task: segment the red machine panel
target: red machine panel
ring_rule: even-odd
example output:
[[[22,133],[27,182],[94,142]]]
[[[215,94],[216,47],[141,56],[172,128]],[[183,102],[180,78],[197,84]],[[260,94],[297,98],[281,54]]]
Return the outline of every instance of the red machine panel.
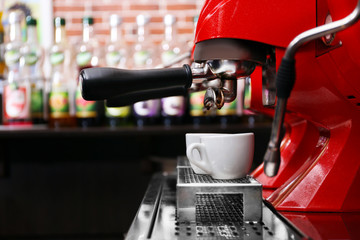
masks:
[[[359,74],[360,64],[360,22],[336,35],[332,43],[327,46],[320,40],[313,41],[301,47],[296,56],[296,83],[289,99],[285,121],[286,133],[281,146],[281,165],[278,175],[272,178],[266,177],[261,166],[252,173],[265,187],[275,191],[267,198],[278,210],[295,211],[324,211],[339,212],[360,211],[360,163],[359,159],[360,153],[360,100],[359,92],[360,88]],[[259,1],[218,0],[216,1],[206,1],[197,25],[196,42],[217,38],[232,38],[250,40],[274,46],[276,54],[276,64],[278,68],[286,47],[295,36],[326,21],[325,18],[330,14],[333,21],[340,19],[350,14],[357,4],[355,0],[338,1],[334,0],[303,0],[289,1],[285,0],[271,1],[267,0]],[[262,105],[262,84],[261,66],[259,66],[251,76],[252,88],[252,97],[251,106],[254,110],[273,115],[273,108],[267,108]]]

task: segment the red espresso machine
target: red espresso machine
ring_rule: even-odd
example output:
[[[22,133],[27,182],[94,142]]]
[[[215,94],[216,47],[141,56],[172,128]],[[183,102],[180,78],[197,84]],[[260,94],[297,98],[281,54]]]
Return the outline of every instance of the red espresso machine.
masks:
[[[274,117],[271,138],[262,164],[249,175],[262,185],[262,196],[268,207],[272,208],[281,213],[280,219],[289,225],[301,230],[304,234],[300,238],[326,239],[331,238],[360,239],[356,229],[360,222],[360,144],[360,23],[357,23],[360,15],[360,1],[350,0],[341,1],[329,0],[279,0],[273,1],[207,0],[204,4],[196,27],[195,46],[192,55],[194,64],[190,67],[144,70],[132,70],[101,68],[85,69],[80,75],[83,97],[88,100],[106,99],[108,106],[123,106],[142,100],[182,94],[190,89],[195,90],[207,89],[203,106],[220,108],[224,103],[233,101],[236,97],[237,79],[246,77],[251,89],[251,109]]]
[[[359,43],[360,23],[334,34],[329,34],[304,44],[298,48],[294,60],[296,72],[296,82],[287,103],[285,121],[286,132],[281,144],[281,163],[277,174],[269,173],[270,177],[264,172],[264,164],[251,174],[262,183],[264,187],[275,190],[268,199],[278,210],[305,211],[324,211],[347,212],[360,211],[360,182],[358,137],[360,133],[359,124],[359,94],[360,86],[358,69],[360,65],[360,50]],[[200,16],[197,28],[196,42],[200,44],[220,39],[238,39],[263,44],[270,47],[274,52],[273,60],[270,52],[266,57],[274,62],[277,70],[289,44],[295,37],[309,29],[344,18],[356,8],[357,1],[262,1],[261,3],[252,1],[207,1]],[[268,97],[274,89],[271,82],[264,82],[264,69],[259,63],[251,75],[251,87],[252,91],[251,108],[264,113],[273,114],[272,97]],[[214,52],[207,49],[207,59],[215,59]]]

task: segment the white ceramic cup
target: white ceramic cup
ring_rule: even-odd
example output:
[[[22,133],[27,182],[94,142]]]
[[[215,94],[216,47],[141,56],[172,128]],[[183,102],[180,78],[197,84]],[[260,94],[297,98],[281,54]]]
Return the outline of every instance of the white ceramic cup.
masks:
[[[200,143],[200,138],[204,136],[211,136],[226,135],[222,133],[188,133],[185,135],[186,143],[186,148],[192,144],[195,143]],[[190,161],[190,165],[193,170],[196,174],[206,174],[208,173],[195,165]],[[193,156],[193,158],[200,159],[200,156],[198,151],[194,151]]]
[[[211,175],[215,179],[233,179],[245,177],[251,168],[254,152],[254,133],[241,133],[239,134],[232,134],[201,136],[199,143],[193,143],[188,146],[186,154],[190,162],[207,174]]]

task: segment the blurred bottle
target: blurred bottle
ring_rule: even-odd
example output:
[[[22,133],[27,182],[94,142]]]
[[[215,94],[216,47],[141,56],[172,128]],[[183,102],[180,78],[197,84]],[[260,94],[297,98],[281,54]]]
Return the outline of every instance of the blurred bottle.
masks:
[[[193,17],[193,37],[186,42],[186,46],[188,50],[188,51],[192,52],[194,48],[195,44],[195,38],[196,28],[199,16],[197,15]],[[188,64],[191,64],[193,60],[194,59],[190,58]]]
[[[21,54],[20,50],[22,46],[21,22],[24,17],[22,12],[16,10],[9,13],[8,19],[9,25],[9,41],[5,47],[5,62],[8,70],[6,79],[4,83],[3,104],[4,124],[15,125],[31,124],[30,106],[31,92],[30,84],[27,78],[21,78],[21,67],[20,62]]]
[[[199,91],[197,92],[193,92],[189,94],[189,105],[190,103],[189,109],[189,113],[192,120],[193,125],[198,126],[198,125],[207,124],[213,123],[216,115],[216,109],[205,110],[203,102],[204,102],[205,91]]]
[[[213,109],[209,110],[205,110],[203,103],[206,90],[202,91],[192,92],[189,95],[189,114],[192,122],[195,126],[205,124],[209,124],[213,122],[213,119],[216,114],[215,110]],[[194,30],[194,38],[198,19],[198,15],[193,18]],[[188,46],[189,48],[193,48],[195,43],[192,41],[193,42],[188,42]],[[193,62],[191,63],[192,67],[198,63]],[[191,88],[197,89],[194,85]]]
[[[166,14],[163,19],[165,27],[165,36],[163,41],[161,45],[161,61],[163,66],[172,61],[182,53],[182,49],[181,45],[178,41],[176,21],[176,17],[170,14]],[[186,100],[184,96],[170,96],[172,97],[161,98],[161,110],[163,123],[165,126],[182,124],[185,122]],[[181,61],[180,63],[175,64],[170,67],[178,67],[182,65]]]
[[[127,54],[126,44],[123,40],[121,30],[122,18],[116,14],[110,16],[110,40],[108,44],[107,44],[105,60],[106,58],[106,64],[108,67],[121,68],[127,68],[128,52]],[[128,125],[132,124],[131,106],[117,107],[105,107],[105,115],[107,120],[107,124],[112,127]]]
[[[22,78],[26,78],[30,82],[31,90],[31,98],[30,107],[32,123],[35,124],[41,124],[45,123],[45,111],[44,107],[45,97],[44,89],[45,81],[43,71],[43,50],[38,41],[37,34],[37,20],[30,15],[26,17],[27,35],[27,39],[25,43],[21,48],[21,56],[20,60],[21,70],[21,74]]]
[[[83,37],[81,42],[77,49],[76,61],[78,69],[78,73],[83,69],[88,68],[95,67],[99,65],[99,45],[95,37],[93,29],[94,20],[93,17],[85,17],[82,19],[83,29]],[[76,108],[76,115],[78,126],[85,127],[96,126],[101,125],[103,115],[104,107],[104,101],[87,101],[82,98],[81,92],[79,84],[78,84],[76,92],[76,98],[75,102]]]
[[[50,50],[51,74],[48,102],[49,106],[49,118],[48,122],[50,127],[72,127],[76,126],[76,120],[74,110],[74,103],[73,105],[74,98],[75,86],[74,81],[69,73],[69,69],[72,55],[70,46],[68,45],[65,28],[66,22],[64,18],[56,17],[54,21],[55,30],[54,43]]]
[[[217,121],[223,126],[225,126],[229,124],[235,123],[239,121],[239,117],[237,113],[237,99],[235,99],[235,100],[229,103],[224,103],[224,106],[220,109],[216,111]]]
[[[151,44],[149,36],[149,31],[146,25],[150,22],[150,17],[143,15],[138,15],[136,19],[138,29],[137,30],[137,41],[135,45],[133,57],[133,67],[136,69],[141,69],[152,68],[156,65],[155,62],[155,53],[154,51],[155,47]],[[152,99],[150,100],[138,102],[133,105],[133,110],[137,125],[140,126],[147,125],[151,125],[160,123],[161,99]]]
[[[5,72],[6,64],[5,66],[4,51],[4,46],[5,32],[4,27],[2,21],[3,23],[4,5],[4,0],[0,0],[0,79],[3,80],[4,80],[5,76],[4,77]]]
[[[3,91],[3,85],[5,77],[5,71],[6,65],[5,67],[4,50],[5,50],[4,45],[4,36],[5,34],[3,25],[2,20],[3,22],[4,3],[4,0],[0,1],[0,124],[2,124],[3,120],[2,121],[3,113],[2,115],[3,109],[2,111],[3,103],[2,105]]]

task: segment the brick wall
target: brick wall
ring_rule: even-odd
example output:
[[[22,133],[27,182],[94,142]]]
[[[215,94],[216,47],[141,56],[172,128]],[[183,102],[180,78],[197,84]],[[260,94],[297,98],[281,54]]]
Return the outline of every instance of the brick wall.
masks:
[[[177,22],[179,37],[179,41],[187,41],[192,39],[194,30],[193,23],[193,17],[199,14],[204,0],[119,0],[53,0],[53,13],[54,17],[60,16],[66,18],[66,27],[69,40],[74,43],[78,42],[81,38],[82,29],[81,18],[86,15],[91,15],[95,18],[94,30],[99,41],[103,43],[108,39],[109,31],[109,16],[114,13],[118,14],[123,18],[123,22],[122,26],[125,39],[129,44],[135,42],[136,24],[136,15],[145,13],[151,16],[151,20],[149,25],[151,36],[151,41],[158,44],[163,38],[164,27],[163,22],[163,16],[166,14],[174,14],[177,18]]]

